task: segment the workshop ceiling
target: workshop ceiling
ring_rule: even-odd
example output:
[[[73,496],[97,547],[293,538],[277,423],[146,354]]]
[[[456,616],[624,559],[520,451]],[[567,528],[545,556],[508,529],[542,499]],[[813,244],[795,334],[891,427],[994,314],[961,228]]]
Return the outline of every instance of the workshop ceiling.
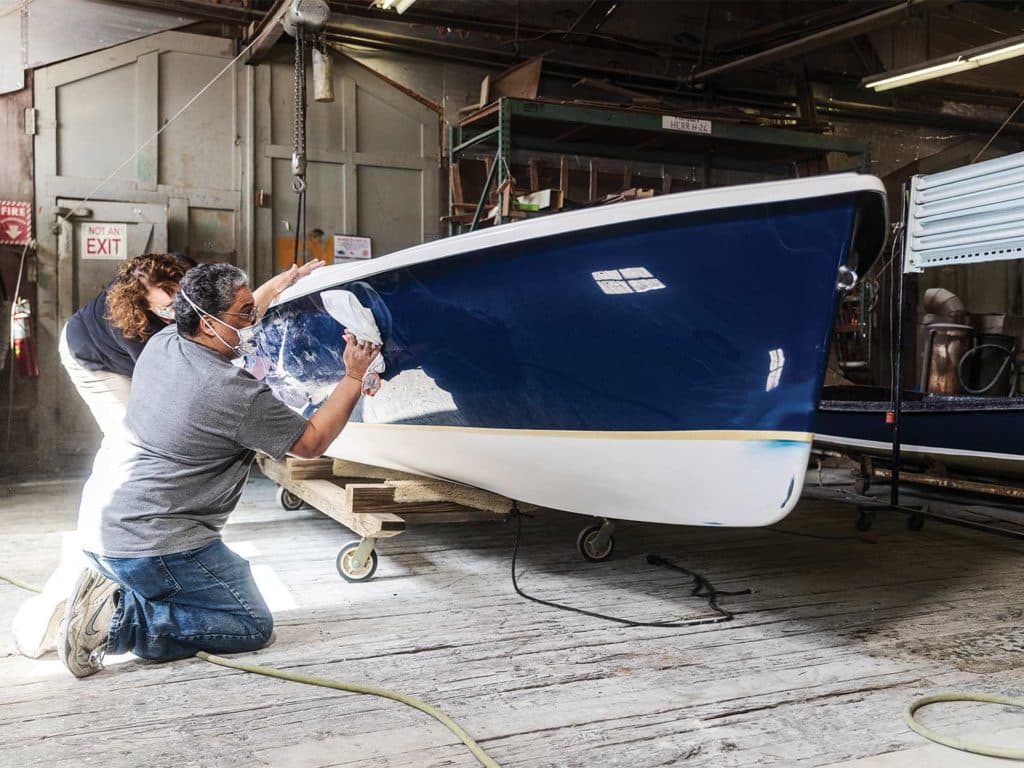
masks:
[[[336,43],[411,53],[499,69],[537,54],[545,54],[544,75],[571,84],[584,76],[663,96],[710,94],[715,100],[729,93],[795,93],[802,82],[834,98],[942,113],[945,102],[954,101],[1002,109],[1015,107],[1023,94],[1019,59],[877,95],[859,85],[863,78],[1024,33],[1024,2],[979,2],[940,0],[660,0],[418,0],[403,14],[377,8],[370,0],[333,1],[328,36]],[[248,39],[265,15],[279,7],[279,0],[119,0],[119,5],[185,14],[217,27],[217,33]]]

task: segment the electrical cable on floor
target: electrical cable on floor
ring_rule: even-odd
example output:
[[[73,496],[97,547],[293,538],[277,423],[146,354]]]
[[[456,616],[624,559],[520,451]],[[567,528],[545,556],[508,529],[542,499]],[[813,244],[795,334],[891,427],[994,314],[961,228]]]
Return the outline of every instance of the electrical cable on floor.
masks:
[[[853,540],[861,541],[867,543],[877,543],[878,539],[877,535],[871,536],[866,533],[858,535],[849,534],[837,535],[829,535],[817,534],[780,528],[769,527],[764,530],[775,533],[820,540],[836,541]]]
[[[522,591],[518,584],[516,568],[521,535],[523,513],[514,505],[512,515],[516,518],[517,526],[511,569],[512,583],[517,594],[526,599],[539,604],[633,627],[680,628],[722,623],[733,619],[734,614],[718,605],[718,597],[723,596],[734,596],[751,594],[753,590],[727,591],[717,590],[704,576],[669,561],[658,555],[648,554],[646,558],[648,563],[680,572],[692,578],[695,583],[690,595],[704,597],[708,602],[709,607],[719,615],[715,616],[688,620],[656,622],[641,622],[603,614],[534,597]]]
[[[195,655],[200,659],[220,666],[288,681],[345,691],[358,694],[371,695],[389,699],[409,706],[425,713],[439,721],[461,740],[484,768],[501,768],[499,764],[457,723],[439,709],[417,698],[385,689],[288,672],[264,666],[246,663],[200,651]],[[39,593],[43,590],[0,572],[0,580],[27,591]]]
[[[924,726],[915,717],[915,712],[924,706],[942,702],[979,702],[1019,708],[1024,708],[1024,699],[997,695],[950,692],[926,696],[913,700],[907,707],[904,713],[905,722],[917,733],[928,740],[948,747],[973,754],[1024,761],[1024,749],[990,745],[969,741],[958,737],[946,736]]]

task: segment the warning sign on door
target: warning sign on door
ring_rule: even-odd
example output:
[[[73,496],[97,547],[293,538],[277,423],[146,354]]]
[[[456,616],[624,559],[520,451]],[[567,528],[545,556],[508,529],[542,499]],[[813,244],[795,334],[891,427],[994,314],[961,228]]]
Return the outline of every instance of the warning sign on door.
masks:
[[[122,260],[127,258],[127,235],[128,225],[124,223],[95,223],[88,222],[80,224],[80,258],[87,259],[99,259]]]
[[[27,202],[20,202],[0,200],[0,244],[19,245],[25,245],[31,238],[31,204]]]

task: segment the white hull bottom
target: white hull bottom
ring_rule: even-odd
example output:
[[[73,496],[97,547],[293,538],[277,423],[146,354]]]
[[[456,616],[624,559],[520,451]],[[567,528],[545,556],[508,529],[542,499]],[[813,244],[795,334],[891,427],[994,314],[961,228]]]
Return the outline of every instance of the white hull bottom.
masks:
[[[918,461],[924,463],[933,463],[967,471],[987,472],[1010,477],[1024,477],[1024,455],[959,449],[945,447],[910,444],[901,444],[900,450],[903,461]],[[820,434],[816,434],[815,442],[842,450],[857,449],[862,453],[883,457],[892,456],[892,442],[885,442]]]
[[[577,432],[489,429],[350,423],[326,455],[457,482],[544,507],[600,517],[658,523],[744,527],[771,525],[786,516],[800,498],[812,437],[806,433],[726,431],[662,432]]]

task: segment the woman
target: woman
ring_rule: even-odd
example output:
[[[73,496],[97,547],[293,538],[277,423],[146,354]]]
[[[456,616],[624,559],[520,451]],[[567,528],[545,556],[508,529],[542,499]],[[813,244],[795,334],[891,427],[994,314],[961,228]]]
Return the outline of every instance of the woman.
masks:
[[[122,263],[114,280],[69,319],[61,335],[59,348],[61,361],[79,394],[85,402],[105,436],[124,418],[135,363],[149,338],[174,320],[173,300],[178,284],[185,273],[195,262],[181,255],[145,254]],[[300,278],[322,265],[322,261],[316,260],[299,267],[295,265],[268,281],[252,292],[261,317],[273,299]]]
[[[174,322],[173,300],[181,278],[196,262],[181,255],[145,254],[121,263],[116,277],[92,300],[72,315],[62,331],[59,344],[60,359],[76,389],[88,407],[104,435],[110,434],[125,417],[135,363],[149,339],[167,325]],[[36,658],[55,648],[56,633],[63,615],[65,600],[72,582],[81,569],[79,547],[72,546],[65,550],[76,554],[64,560],[47,581],[41,594],[28,599],[17,611],[13,627],[16,645],[23,655]],[[296,265],[259,286],[253,293],[258,318],[262,316],[273,299],[297,280],[323,265],[323,261],[315,260],[300,267]]]

